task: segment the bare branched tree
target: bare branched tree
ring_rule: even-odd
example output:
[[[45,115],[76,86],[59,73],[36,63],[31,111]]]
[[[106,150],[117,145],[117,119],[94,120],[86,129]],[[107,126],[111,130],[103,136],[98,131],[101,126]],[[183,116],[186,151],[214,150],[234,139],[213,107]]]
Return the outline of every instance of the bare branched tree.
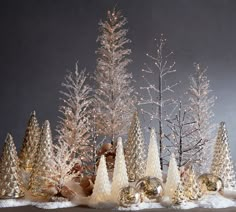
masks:
[[[178,109],[177,113],[174,118],[166,120],[168,124],[167,125],[171,132],[167,137],[171,144],[170,148],[174,148],[173,152],[174,151],[177,158],[177,163],[179,167],[184,166],[187,162],[195,163],[195,155],[199,153],[202,149],[203,145],[200,138],[200,140],[197,139],[193,140],[192,139],[196,133],[197,133],[198,129],[192,126],[196,123],[193,121],[191,121],[190,112],[190,110],[185,108],[182,104],[181,100],[178,105]]]
[[[175,62],[172,62],[170,57],[174,52],[168,52],[166,48],[166,38],[165,40],[162,35],[159,41],[154,40],[157,42],[155,53],[154,55],[147,54],[147,57],[152,60],[152,65],[145,64],[146,68],[142,70],[147,76],[151,74],[151,78],[150,81],[147,77],[143,76],[145,83],[146,81],[146,86],[140,87],[140,89],[146,91],[146,97],[141,98],[139,105],[143,106],[141,110],[143,114],[148,115],[151,121],[153,120],[157,120],[158,124],[157,132],[159,144],[160,156],[161,169],[163,169],[164,159],[164,151],[165,147],[164,142],[165,134],[164,129],[165,123],[165,119],[171,117],[174,107],[168,110],[167,108],[175,102],[171,94],[174,93],[174,89],[179,83],[179,82],[171,84],[167,84],[166,77],[170,74],[176,72],[175,68]]]

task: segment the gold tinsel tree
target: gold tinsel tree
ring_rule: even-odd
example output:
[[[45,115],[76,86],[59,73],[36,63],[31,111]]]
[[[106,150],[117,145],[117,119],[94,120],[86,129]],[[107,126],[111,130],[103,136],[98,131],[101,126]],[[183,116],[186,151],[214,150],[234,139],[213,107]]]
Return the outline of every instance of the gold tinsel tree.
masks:
[[[185,196],[189,199],[191,200],[195,200],[199,199],[202,195],[202,193],[200,187],[198,185],[196,176],[192,166],[190,166],[187,172],[188,172],[188,175],[185,180],[184,183]]]
[[[185,195],[184,189],[182,181],[181,180],[178,184],[173,196],[172,199],[173,204],[178,205],[186,201],[187,201],[187,197]]]
[[[234,189],[236,188],[236,178],[232,160],[230,150],[227,131],[226,126],[224,122],[221,122],[219,127],[217,139],[215,144],[213,158],[211,168],[211,173],[219,177],[223,180],[224,186],[225,188]]]
[[[53,156],[52,137],[51,132],[50,125],[49,121],[45,121],[44,125],[43,125],[37,152],[35,163],[33,169],[32,175],[31,176],[29,188],[33,196],[46,197],[48,196],[48,192],[47,192],[52,183],[50,179],[54,174],[53,171]]]
[[[24,196],[23,192],[21,188],[21,179],[19,173],[19,161],[16,150],[15,144],[14,144],[12,136],[9,133],[6,138],[5,142],[1,159],[0,172],[0,198],[19,198]]]
[[[126,153],[127,171],[128,173],[129,181],[135,181],[143,177],[144,176],[146,164],[145,163],[145,152],[146,154],[145,147],[143,134],[142,132],[139,118],[137,112],[135,112],[133,118],[129,131],[127,144]]]
[[[36,115],[35,110],[31,115],[27,125],[24,138],[23,143],[19,156],[20,168],[22,169],[24,177],[24,181],[25,187],[28,187],[29,179],[32,172],[33,167],[36,155],[38,145],[40,137],[40,129]]]

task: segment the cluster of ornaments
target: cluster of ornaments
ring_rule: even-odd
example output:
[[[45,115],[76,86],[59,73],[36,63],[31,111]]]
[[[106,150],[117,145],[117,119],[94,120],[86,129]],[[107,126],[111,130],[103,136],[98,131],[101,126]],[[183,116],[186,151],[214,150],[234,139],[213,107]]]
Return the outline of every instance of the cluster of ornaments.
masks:
[[[96,177],[89,179],[92,184],[91,190],[89,198],[92,205],[108,202],[112,202],[123,207],[127,207],[142,202],[161,202],[164,197],[168,197],[174,206],[187,201],[192,201],[197,200],[207,193],[222,193],[224,188],[231,189],[236,189],[236,184],[235,175],[229,149],[227,133],[225,123],[221,123],[219,129],[212,163],[211,172],[197,176],[192,165],[180,169],[177,165],[174,153],[171,154],[166,180],[161,171],[156,135],[155,130],[151,128],[150,135],[150,139],[147,156],[146,158],[145,144],[137,111],[133,117],[129,132],[127,143],[125,148],[123,148],[122,138],[118,138],[114,148],[109,147],[107,152],[101,149],[99,162],[96,173]],[[52,138],[49,121],[45,122],[41,131],[34,112],[31,116],[28,125],[21,150],[18,157],[12,136],[8,133],[5,143],[1,159],[0,172],[0,199],[9,199],[24,198],[24,192],[28,192],[36,198],[48,199],[60,195],[70,200],[76,195],[74,191],[64,187],[57,188],[55,184],[58,180],[49,161],[52,161]],[[115,159],[112,163],[112,180],[109,176],[110,168],[109,161],[105,158],[112,155]],[[83,180],[78,180],[82,188],[85,183]]]

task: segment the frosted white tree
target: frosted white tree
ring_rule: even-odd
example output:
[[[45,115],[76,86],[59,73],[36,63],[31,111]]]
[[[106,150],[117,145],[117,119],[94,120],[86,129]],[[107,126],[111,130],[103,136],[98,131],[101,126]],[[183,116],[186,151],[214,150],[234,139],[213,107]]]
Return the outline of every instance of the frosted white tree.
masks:
[[[108,175],[105,158],[103,154],[100,159],[99,165],[97,171],[97,175],[95,181],[93,192],[91,198],[91,204],[95,204],[105,202],[107,201],[111,194],[111,186]]]
[[[93,171],[93,167],[95,162],[93,158],[94,142],[91,138],[91,111],[92,101],[91,94],[92,90],[90,86],[86,84],[87,76],[84,70],[79,71],[77,62],[75,68],[75,73],[70,72],[65,76],[65,80],[62,84],[64,91],[61,91],[63,104],[60,108],[60,111],[62,115],[60,118],[59,125],[57,129],[59,135],[58,140],[63,143],[66,143],[74,150],[73,157],[78,157],[80,160],[80,164],[83,168],[85,172],[90,173]]]
[[[48,178],[55,186],[58,193],[60,194],[60,193],[64,186],[67,186],[73,179],[75,177],[79,174],[77,173],[73,173],[73,169],[75,165],[79,163],[80,161],[77,157],[73,159],[73,154],[75,151],[75,147],[71,147],[69,144],[64,141],[58,141],[57,143],[53,145],[54,153],[52,171],[53,169],[53,174]]]
[[[108,11],[106,21],[100,21],[99,26],[100,34],[97,40],[100,46],[97,51],[98,58],[97,61],[97,66],[95,75],[95,79],[97,84],[97,88],[95,91],[95,100],[96,98],[95,108],[97,111],[97,115],[96,120],[98,132],[101,135],[108,136],[111,140],[111,144],[119,136],[126,134],[130,123],[131,118],[135,109],[135,103],[136,99],[134,95],[134,90],[131,84],[132,78],[132,74],[127,71],[127,66],[131,61],[128,57],[131,52],[131,49],[126,48],[126,44],[130,43],[130,40],[126,38],[128,30],[124,28],[127,22],[126,18],[120,12],[114,9],[112,11]]]
[[[146,68],[141,71],[146,72],[147,76],[151,74],[151,78],[150,80],[144,76],[143,76],[145,83],[146,81],[146,86],[140,87],[140,89],[146,91],[147,95],[140,100],[139,105],[143,106],[142,110],[141,108],[142,113],[148,115],[151,123],[155,119],[158,123],[158,130],[157,128],[159,145],[160,159],[161,169],[163,169],[164,159],[164,150],[166,145],[164,143],[164,139],[166,135],[164,131],[165,119],[171,117],[171,112],[174,107],[172,107],[174,102],[175,102],[171,94],[174,93],[174,89],[178,84],[179,82],[171,84],[166,84],[166,77],[170,74],[176,72],[174,67],[176,63],[171,61],[170,57],[174,52],[167,52],[166,47],[165,49],[166,43],[166,38],[165,40],[162,35],[158,43],[155,38],[156,46],[155,53],[154,55],[146,54],[148,58],[150,58],[152,62],[151,66],[145,63]]]
[[[172,144],[171,147],[172,149],[173,147],[177,157],[177,162],[179,167],[183,166],[190,162],[194,163],[196,162],[195,157],[202,149],[202,144],[201,140],[197,140],[198,138],[194,136],[198,129],[192,126],[195,122],[191,120],[190,114],[191,112],[187,107],[183,105],[181,101],[179,101],[178,108],[178,110],[174,118],[165,120],[168,122],[167,126],[171,132],[167,138]]]
[[[148,155],[147,159],[145,175],[148,176],[156,177],[162,181],[162,172],[160,166],[159,149],[158,151],[157,140],[155,130],[156,129],[152,128],[150,134],[150,141],[148,151]]]
[[[113,174],[112,189],[111,193],[112,195],[112,199],[117,203],[119,202],[119,198],[118,200],[119,194],[121,189],[129,185],[127,171],[125,161],[124,153],[123,149],[122,138],[120,137],[119,136],[117,144],[116,151],[115,165]]]
[[[175,194],[175,190],[176,191],[179,184],[180,183],[181,183],[179,170],[178,169],[177,163],[175,157],[175,156],[172,152],[170,159],[168,171],[167,176],[167,180],[165,186],[165,196],[167,196],[172,199]]]
[[[213,144],[214,139],[213,132],[216,127],[212,119],[214,116],[212,109],[214,105],[216,98],[215,96],[211,94],[210,86],[210,82],[207,78],[206,74],[207,70],[206,68],[202,68],[199,64],[194,64],[195,71],[194,75],[190,77],[190,86],[188,91],[189,99],[189,106],[191,110],[191,118],[196,123],[192,126],[198,130],[194,135],[192,140],[201,140],[201,144],[203,148],[201,150],[196,156],[195,154],[195,160],[199,162],[195,164],[195,168],[198,172],[203,173],[209,171],[210,162],[212,157],[212,151],[211,151]]]

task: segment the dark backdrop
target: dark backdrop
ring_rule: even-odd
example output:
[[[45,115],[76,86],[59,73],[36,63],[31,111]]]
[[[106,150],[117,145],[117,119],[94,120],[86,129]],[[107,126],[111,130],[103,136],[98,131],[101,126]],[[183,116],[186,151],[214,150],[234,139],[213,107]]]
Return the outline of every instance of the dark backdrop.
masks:
[[[81,67],[87,67],[88,72],[93,72],[96,64],[95,51],[97,47],[96,40],[98,33],[98,23],[100,19],[105,17],[107,10],[115,5],[120,8],[128,19],[129,36],[132,40],[131,48],[133,52],[132,56],[133,62],[129,67],[137,81],[137,88],[141,78],[141,69],[146,60],[145,53],[153,48],[153,38],[161,33],[165,34],[169,41],[168,45],[175,52],[176,67],[178,72],[175,76],[178,80],[182,80],[182,91],[187,88],[188,76],[193,70],[192,66],[193,62],[200,62],[208,67],[208,76],[211,82],[211,87],[218,98],[214,109],[216,123],[225,120],[228,126],[231,149],[236,160],[236,133],[235,129],[236,105],[235,93],[236,89],[235,77],[236,57],[236,1],[232,0],[123,0],[116,1],[108,0],[28,0],[21,1],[2,0],[0,7],[0,69],[1,73],[0,82],[0,141],[2,146],[7,132],[12,132],[18,148],[22,141],[25,128],[31,111],[36,110],[40,122],[46,119],[50,120],[53,130],[56,126],[58,111],[60,86],[67,69],[73,69],[75,61],[79,60]]]

